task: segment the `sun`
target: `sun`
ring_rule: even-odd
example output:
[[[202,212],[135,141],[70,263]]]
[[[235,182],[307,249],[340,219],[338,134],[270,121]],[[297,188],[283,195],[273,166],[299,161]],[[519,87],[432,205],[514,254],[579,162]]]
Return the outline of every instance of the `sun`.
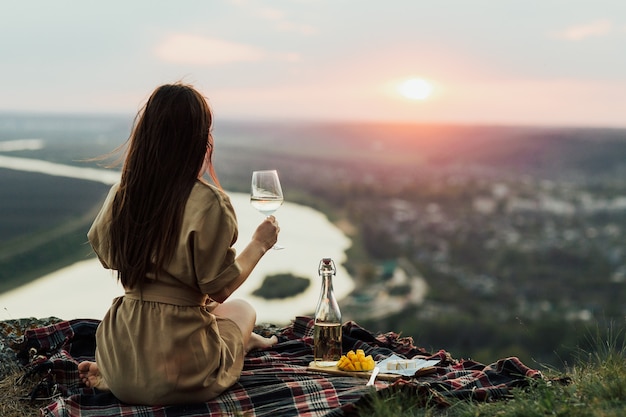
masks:
[[[411,78],[400,83],[397,88],[401,95],[408,99],[415,100],[424,100],[430,97],[432,93],[433,89],[432,84],[425,80],[420,78]]]

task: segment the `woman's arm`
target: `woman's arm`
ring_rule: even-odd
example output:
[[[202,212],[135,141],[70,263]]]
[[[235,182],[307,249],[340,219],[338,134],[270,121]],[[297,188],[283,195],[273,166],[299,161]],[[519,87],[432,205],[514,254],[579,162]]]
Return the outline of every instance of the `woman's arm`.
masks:
[[[274,216],[269,216],[258,226],[250,242],[237,257],[236,260],[241,269],[240,275],[223,288],[217,293],[211,295],[211,299],[221,303],[227,300],[233,292],[237,289],[244,283],[260,260],[271,247],[276,243],[280,229]]]

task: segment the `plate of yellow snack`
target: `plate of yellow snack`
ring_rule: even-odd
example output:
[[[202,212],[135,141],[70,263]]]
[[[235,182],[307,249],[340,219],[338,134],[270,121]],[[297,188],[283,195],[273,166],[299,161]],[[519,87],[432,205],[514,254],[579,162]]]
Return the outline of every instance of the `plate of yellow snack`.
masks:
[[[375,368],[376,364],[374,360],[371,355],[365,355],[364,350],[360,349],[355,350],[357,351],[350,350],[347,354],[341,356],[336,366],[340,370],[344,371],[361,372],[371,371]]]
[[[364,378],[369,378],[374,368],[378,367],[380,372],[377,376],[378,379],[392,381],[404,376],[413,376],[418,370],[434,366],[439,361],[429,361],[418,359],[412,360],[404,359],[396,355],[393,355],[377,363],[374,360],[371,355],[366,355],[362,349],[356,349],[348,352],[341,357],[335,366],[319,366],[314,361],[309,364],[308,370],[322,372],[336,375],[353,376]]]

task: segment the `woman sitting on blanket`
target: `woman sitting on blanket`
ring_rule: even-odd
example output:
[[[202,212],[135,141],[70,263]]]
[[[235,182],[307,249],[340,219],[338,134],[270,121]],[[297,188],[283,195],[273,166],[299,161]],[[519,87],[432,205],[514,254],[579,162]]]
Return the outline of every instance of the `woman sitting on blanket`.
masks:
[[[276,337],[264,338],[252,332],[256,318],[255,310],[243,300],[226,301],[247,278],[260,259],[277,241],[279,226],[272,215],[259,225],[245,249],[237,257],[233,247],[238,235],[236,215],[228,197],[220,187],[212,163],[213,139],[211,135],[212,114],[205,98],[191,86],[174,84],[157,87],[138,116],[131,135],[120,182],[112,187],[88,234],[89,241],[104,267],[115,271],[125,290],[125,296],[116,298],[97,330],[96,362],[81,362],[78,367],[82,381],[89,387],[109,390],[121,401],[132,404],[165,405],[206,401],[217,396],[235,383],[241,374],[245,354],[251,349],[269,347],[277,342]],[[206,171],[217,186],[206,183],[202,177]]]

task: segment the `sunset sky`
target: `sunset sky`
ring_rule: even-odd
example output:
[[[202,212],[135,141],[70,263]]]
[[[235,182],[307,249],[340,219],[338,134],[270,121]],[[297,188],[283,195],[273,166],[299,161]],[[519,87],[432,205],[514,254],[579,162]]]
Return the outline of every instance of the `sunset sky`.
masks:
[[[626,127],[626,0],[188,0],[172,1],[146,0],[70,1],[30,0],[5,2],[0,7],[0,111],[108,113],[135,113],[156,85],[179,80],[196,85],[209,99],[217,118],[233,119],[350,120]]]

